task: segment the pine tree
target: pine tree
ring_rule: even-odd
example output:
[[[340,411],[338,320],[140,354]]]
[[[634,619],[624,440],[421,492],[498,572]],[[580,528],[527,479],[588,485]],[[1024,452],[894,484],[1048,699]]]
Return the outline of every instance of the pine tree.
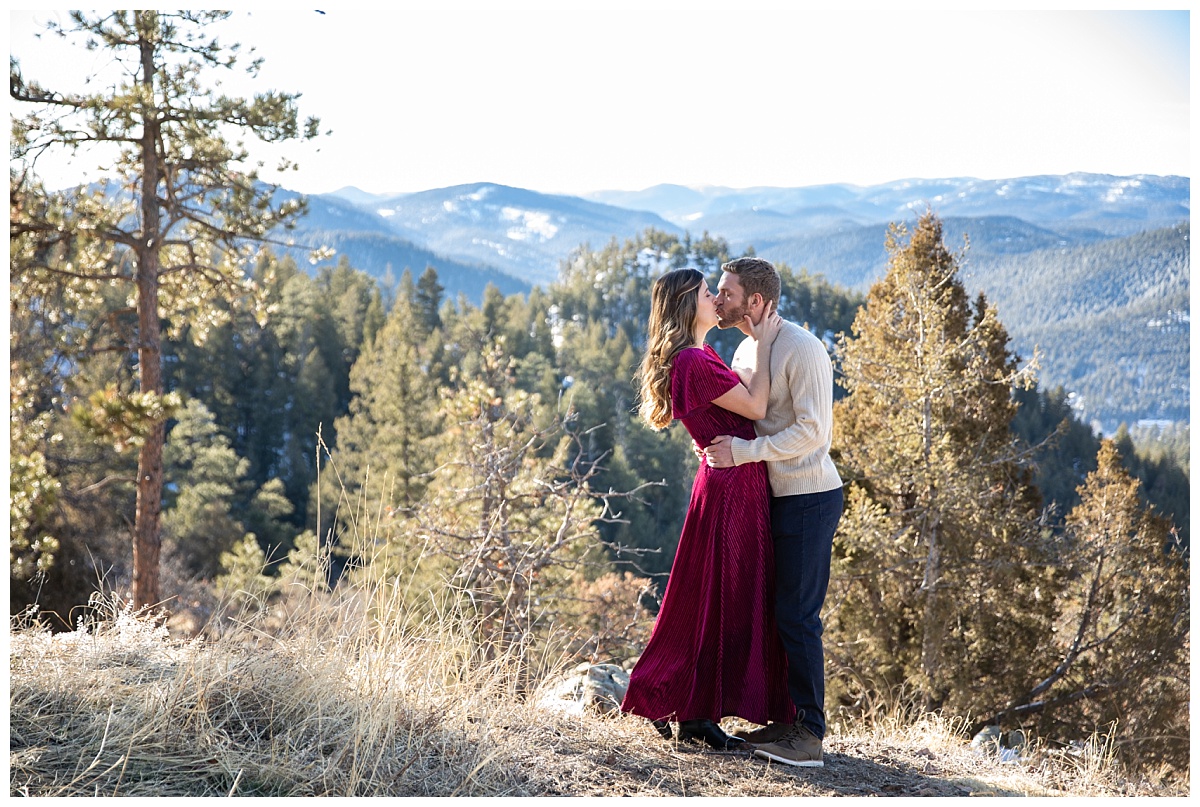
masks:
[[[219,556],[244,537],[246,529],[233,513],[238,484],[244,477],[249,463],[237,456],[215,424],[212,415],[202,403],[192,399],[180,412],[164,448],[164,475],[167,480],[162,529],[170,552],[177,554],[186,569],[197,576],[211,578],[219,569]]]
[[[97,294],[81,294],[45,267],[87,262],[88,242],[65,233],[46,238],[14,228],[10,243],[10,606],[15,615],[34,602],[55,628],[73,629],[73,610],[85,606],[99,581],[128,580],[128,524],[132,522],[137,451],[113,450],[119,442],[135,450],[140,430],[118,436],[106,430],[98,436],[88,421],[94,412],[89,400],[96,394],[107,404],[109,392],[129,388],[136,371],[123,349],[111,349],[133,325],[122,296],[103,289]],[[56,219],[69,214],[64,199],[45,194],[35,178],[10,176],[10,220],[15,223],[37,217]],[[107,323],[104,329],[90,327],[96,322]]]
[[[334,422],[337,440],[332,459],[334,473],[325,473],[320,491],[324,524],[318,525],[320,535],[325,535],[340,507],[339,528],[346,536],[343,548],[352,554],[359,551],[352,546],[352,523],[358,522],[364,502],[376,504],[398,514],[409,512],[422,498],[427,481],[426,474],[435,466],[435,458],[429,442],[439,431],[437,384],[431,373],[431,353],[441,335],[436,331],[423,338],[414,302],[415,291],[408,272],[402,278],[397,301],[374,341],[366,346],[350,372],[350,387],[354,394],[348,413]]]
[[[261,608],[266,602],[268,597],[278,589],[277,580],[266,573],[267,563],[266,556],[253,535],[248,534],[219,556],[219,568],[223,571],[215,580],[216,589],[224,601],[235,606]]]
[[[317,135],[317,120],[299,126],[293,95],[268,91],[249,101],[223,96],[200,83],[212,69],[233,69],[238,48],[224,49],[204,28],[230,15],[226,12],[115,11],[97,16],[72,11],[70,26],[50,29],[109,52],[121,69],[111,90],[86,94],[56,91],[26,79],[14,59],[10,65],[10,96],[36,106],[34,113],[14,120],[12,151],[28,170],[36,170],[36,156],[45,150],[72,150],[97,144],[115,147],[114,176],[93,189],[80,187],[69,195],[69,207],[56,214],[38,205],[22,208],[10,224],[13,236],[51,242],[69,237],[85,244],[80,263],[46,265],[41,271],[59,274],[83,294],[95,294],[97,285],[122,285],[135,301],[137,369],[137,399],[130,398],[131,415],[148,418],[139,454],[133,548],[133,600],[136,607],[155,605],[161,598],[158,573],[166,409],[157,403],[165,392],[162,374],[163,321],[180,328],[185,318],[171,315],[188,311],[195,336],[203,338],[201,323],[221,315],[206,302],[215,294],[237,296],[246,290],[243,269],[245,239],[262,238],[303,210],[296,200],[274,205],[258,183],[257,169],[246,170],[247,155],[241,143],[226,138],[238,129],[270,142]]]
[[[1003,700],[1029,683],[1025,663],[1049,628],[1050,582],[1044,572],[1047,548],[1038,521],[1040,504],[1008,430],[1014,413],[1012,388],[1029,380],[1007,348],[1008,336],[982,295],[972,306],[957,274],[957,259],[944,247],[940,220],[927,212],[906,241],[903,227],[892,226],[887,243],[890,258],[887,276],[873,286],[854,322],[852,338],[842,338],[839,348],[848,396],[836,405],[834,447],[849,484],[847,507],[836,542],[831,646],[848,648],[840,662],[885,686],[913,685],[925,708],[975,709]]]
[[[1141,504],[1138,481],[1125,470],[1115,442],[1107,439],[1100,444],[1095,467],[1079,488],[1080,502],[1068,513],[1060,561],[1067,580],[1060,601],[1051,656],[1035,660],[1042,673],[1035,685],[994,714],[979,720],[972,729],[987,723],[1036,723],[1041,732],[1062,740],[1085,740],[1096,731],[1116,736],[1121,758],[1137,768],[1156,768],[1164,763],[1186,771],[1189,697],[1188,652],[1190,641],[1188,554],[1169,522]]]
[[[427,335],[442,325],[439,312],[445,288],[440,284],[436,269],[432,266],[428,266],[422,273],[418,281],[414,295],[414,300],[417,310],[418,325],[423,335]]]
[[[1124,467],[1140,484],[1139,491],[1143,501],[1151,504],[1163,515],[1173,523],[1178,531],[1180,542],[1185,548],[1190,546],[1190,486],[1186,469],[1180,465],[1176,458],[1164,452],[1155,452],[1136,444],[1127,425],[1122,423],[1112,437]]]

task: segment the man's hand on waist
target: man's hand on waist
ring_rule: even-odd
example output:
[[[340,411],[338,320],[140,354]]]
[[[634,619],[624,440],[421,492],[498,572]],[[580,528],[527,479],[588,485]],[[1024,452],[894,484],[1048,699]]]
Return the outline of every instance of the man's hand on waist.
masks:
[[[732,446],[733,437],[726,435],[722,435],[715,438],[712,442],[704,451],[707,462],[710,467],[719,468],[733,467],[735,464],[733,459]]]

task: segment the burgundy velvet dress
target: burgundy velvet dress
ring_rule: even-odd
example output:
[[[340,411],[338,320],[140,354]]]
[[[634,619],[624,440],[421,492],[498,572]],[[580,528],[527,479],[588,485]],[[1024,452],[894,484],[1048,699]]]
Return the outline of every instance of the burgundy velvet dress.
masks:
[[[712,468],[702,461],[695,479],[678,547],[652,635],[632,674],[621,709],[650,719],[689,720],[737,716],[757,724],[795,721],[795,708],[787,688],[787,661],[775,625],[773,549],[769,521],[769,487],[765,463],[751,463],[724,469]],[[671,400],[675,419],[680,419],[697,445],[707,447],[715,436],[726,434],[753,440],[755,432],[751,421],[710,402],[742,382],[709,345],[701,349],[689,347],[676,356],[671,375]]]

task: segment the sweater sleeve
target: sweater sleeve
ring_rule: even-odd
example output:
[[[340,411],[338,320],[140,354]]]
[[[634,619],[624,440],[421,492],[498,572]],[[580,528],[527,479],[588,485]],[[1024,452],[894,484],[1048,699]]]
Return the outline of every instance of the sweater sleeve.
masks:
[[[780,379],[773,379],[772,383],[786,383],[791,390],[792,422],[776,434],[757,437],[753,440],[734,438],[731,445],[733,460],[736,465],[759,461],[778,461],[801,457],[824,450],[832,430],[832,367],[827,353],[819,342],[811,341],[800,344],[785,360]]]

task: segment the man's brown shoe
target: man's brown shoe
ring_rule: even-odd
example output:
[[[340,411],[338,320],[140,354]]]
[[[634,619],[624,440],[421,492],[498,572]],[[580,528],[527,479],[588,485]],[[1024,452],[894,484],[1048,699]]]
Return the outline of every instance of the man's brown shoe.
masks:
[[[801,724],[794,724],[787,733],[776,742],[762,745],[757,745],[754,750],[754,756],[788,765],[803,767],[823,767],[822,748],[822,741]]]
[[[742,729],[734,732],[733,736],[740,738],[752,744],[762,744],[773,743],[785,736],[792,727],[792,724],[773,722],[766,726],[750,731]]]

